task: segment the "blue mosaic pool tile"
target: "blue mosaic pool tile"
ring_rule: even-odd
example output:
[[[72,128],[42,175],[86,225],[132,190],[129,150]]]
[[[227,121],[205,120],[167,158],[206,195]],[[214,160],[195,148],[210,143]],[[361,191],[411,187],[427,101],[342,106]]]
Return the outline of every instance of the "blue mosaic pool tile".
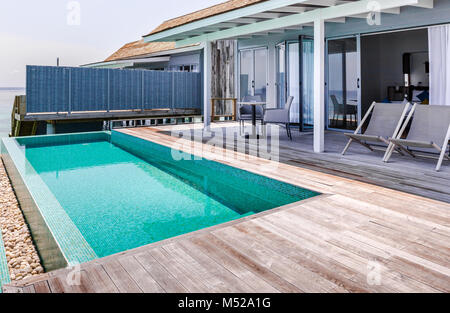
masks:
[[[101,132],[79,133],[69,134],[71,135],[64,134],[48,135],[42,136],[26,137],[16,138],[16,140],[20,146],[34,147],[38,146],[57,145],[65,145],[83,143],[97,142],[102,141],[109,141],[110,136],[109,132],[105,132]]]
[[[0,293],[2,293],[2,286],[7,284],[10,283],[10,277],[8,268],[7,264],[6,253],[2,237],[1,228],[0,230]]]
[[[13,161],[34,201],[38,207],[40,214],[44,220],[69,266],[84,263],[98,258],[95,252],[90,246],[47,186],[36,172],[32,166],[26,159],[17,141],[11,138],[4,138],[2,141],[2,153],[8,153]],[[108,134],[104,132],[87,134],[84,139],[100,140],[99,137],[105,136],[109,138]],[[51,139],[56,140],[62,140],[67,141],[71,135],[64,136],[52,136],[48,139],[41,138],[44,143]],[[24,144],[27,139],[20,139],[20,144]],[[78,134],[73,137],[81,136]]]

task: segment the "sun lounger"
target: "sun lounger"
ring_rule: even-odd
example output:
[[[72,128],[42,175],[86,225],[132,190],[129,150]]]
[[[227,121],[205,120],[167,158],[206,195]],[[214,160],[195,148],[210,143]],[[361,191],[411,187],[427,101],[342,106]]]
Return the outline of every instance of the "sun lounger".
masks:
[[[410,155],[416,157],[416,151],[421,152],[437,152],[440,154],[438,163],[436,167],[436,171],[440,171],[444,158],[450,159],[447,153],[450,136],[450,106],[424,105],[415,105],[408,116],[404,125],[397,136],[393,136],[390,140],[391,144],[385,155],[384,162],[388,162],[392,155],[393,149],[399,147],[404,150],[408,150]],[[401,139],[406,130],[407,126],[412,118],[412,124],[406,139]],[[410,148],[415,148],[413,152]]]
[[[403,104],[381,103],[373,103],[370,107],[357,129],[353,134],[344,134],[350,138],[342,153],[344,156],[353,142],[358,143],[372,151],[375,151],[372,147],[371,143],[381,143],[390,146],[389,138],[396,138],[401,128],[407,113],[411,106],[410,103]],[[368,120],[370,115],[372,115],[366,130],[363,134],[360,133],[363,127]],[[396,149],[403,155],[401,147]]]

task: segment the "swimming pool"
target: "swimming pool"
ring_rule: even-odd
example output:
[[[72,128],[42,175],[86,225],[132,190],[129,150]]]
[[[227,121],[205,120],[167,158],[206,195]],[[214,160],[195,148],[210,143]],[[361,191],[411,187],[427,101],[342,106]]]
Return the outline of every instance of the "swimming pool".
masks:
[[[118,132],[95,133],[4,139],[2,143],[3,158],[14,185],[45,266],[51,269],[92,260],[237,219],[306,199],[318,195],[314,192],[222,164],[204,159],[174,160],[170,148]]]

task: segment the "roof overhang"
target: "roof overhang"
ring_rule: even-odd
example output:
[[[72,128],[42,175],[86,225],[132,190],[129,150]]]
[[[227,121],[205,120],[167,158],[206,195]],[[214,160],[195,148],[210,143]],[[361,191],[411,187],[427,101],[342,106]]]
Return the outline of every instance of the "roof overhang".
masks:
[[[345,23],[346,18],[367,18],[368,14],[378,12],[386,14],[400,14],[401,7],[408,6],[413,6],[425,8],[433,8],[433,0],[310,0],[271,0],[193,22],[144,37],[144,42],[175,41],[178,47],[202,42],[229,39],[240,39],[258,36],[299,30],[306,26],[312,26],[316,20],[322,20],[328,23]]]
[[[106,62],[101,62],[84,65],[81,67],[94,68],[120,68],[131,67],[135,66],[139,64],[147,64],[154,63],[169,62],[170,60],[170,56],[165,56],[163,57],[153,57],[149,58],[133,59],[122,60]]]

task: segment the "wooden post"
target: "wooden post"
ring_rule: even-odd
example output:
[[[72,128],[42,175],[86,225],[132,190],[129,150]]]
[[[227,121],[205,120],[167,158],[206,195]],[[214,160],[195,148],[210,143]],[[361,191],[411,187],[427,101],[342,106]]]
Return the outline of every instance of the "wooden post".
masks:
[[[210,131],[211,117],[211,113],[210,115],[211,109],[210,105],[211,93],[211,77],[212,77],[211,73],[212,67],[211,52],[212,50],[211,41],[205,41],[203,44],[203,93],[204,113],[203,111],[204,119],[204,130]]]
[[[215,106],[215,103],[216,99],[214,98],[212,98],[211,101],[211,111],[212,109],[211,116],[211,121],[214,122],[215,120],[215,111],[216,113],[215,108],[216,110]]]
[[[35,136],[37,131],[38,122],[36,121],[34,122],[33,123],[31,134],[33,136]]]
[[[15,129],[14,137],[18,137],[20,136],[20,132],[21,122],[20,120],[16,120],[16,124]]]

